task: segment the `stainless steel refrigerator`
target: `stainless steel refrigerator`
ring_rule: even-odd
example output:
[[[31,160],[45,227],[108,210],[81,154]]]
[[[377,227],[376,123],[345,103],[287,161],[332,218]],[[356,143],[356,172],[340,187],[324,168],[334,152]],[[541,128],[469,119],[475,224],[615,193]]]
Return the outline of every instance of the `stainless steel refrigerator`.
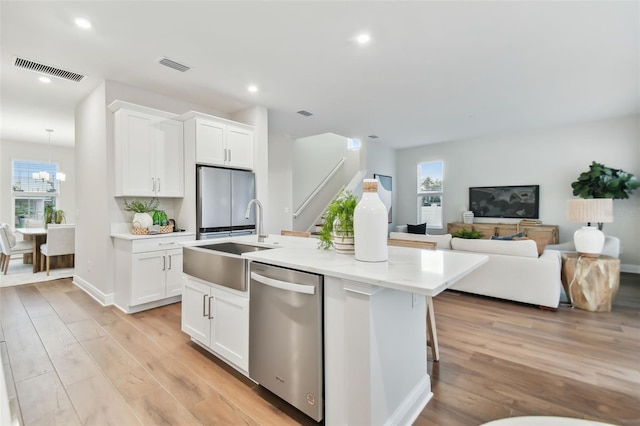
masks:
[[[256,224],[255,217],[255,209],[251,209],[251,214],[248,220],[244,217],[248,203],[255,198],[255,177],[254,172],[205,166],[197,166],[196,198],[197,210],[197,239],[206,239],[251,234],[255,233]]]

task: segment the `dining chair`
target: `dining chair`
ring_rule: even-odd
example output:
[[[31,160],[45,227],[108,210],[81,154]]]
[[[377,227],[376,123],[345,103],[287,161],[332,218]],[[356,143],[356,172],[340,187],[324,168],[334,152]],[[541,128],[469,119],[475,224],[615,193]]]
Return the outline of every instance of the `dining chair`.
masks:
[[[293,236],[309,238],[312,234],[309,232],[301,231],[285,230],[281,230],[281,235],[284,236]]]
[[[33,219],[27,219],[25,225],[26,228],[42,228],[45,226],[44,225],[43,221],[41,221]]]
[[[428,344],[431,348],[434,361],[439,361],[439,352],[435,319],[435,315],[433,302],[433,298],[429,296],[426,296],[427,306],[427,322]],[[390,238],[386,241],[388,245],[393,246],[416,248],[431,250],[435,250],[437,243],[428,241],[400,239],[394,239]]]
[[[33,250],[32,244],[28,241],[16,241],[12,230],[8,224],[2,223],[0,226],[0,247],[1,251],[0,262],[0,270],[2,270],[5,276],[7,274],[11,256],[18,254],[30,254]]]
[[[50,260],[52,256],[70,255],[74,258],[75,250],[75,225],[59,224],[49,224],[47,231],[47,243],[40,245],[41,259],[41,264],[44,264],[44,259],[46,256],[46,267],[47,277],[50,273]]]

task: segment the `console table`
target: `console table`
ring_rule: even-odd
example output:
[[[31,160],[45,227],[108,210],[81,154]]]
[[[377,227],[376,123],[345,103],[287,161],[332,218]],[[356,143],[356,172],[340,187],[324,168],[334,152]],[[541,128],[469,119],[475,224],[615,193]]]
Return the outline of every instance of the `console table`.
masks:
[[[562,254],[563,261],[561,278],[567,296],[574,307],[595,312],[609,312],[619,288],[620,270],[620,260],[609,256],[589,257],[581,256],[576,253],[566,253]]]
[[[536,237],[543,237],[547,239],[547,244],[559,244],[559,227],[556,225],[522,225],[518,223],[477,223],[469,224],[461,222],[453,222],[447,224],[447,233],[454,233],[462,228],[469,230],[475,230],[484,234],[483,239],[489,239],[493,236],[503,236],[510,235],[522,232],[525,237],[533,238]]]

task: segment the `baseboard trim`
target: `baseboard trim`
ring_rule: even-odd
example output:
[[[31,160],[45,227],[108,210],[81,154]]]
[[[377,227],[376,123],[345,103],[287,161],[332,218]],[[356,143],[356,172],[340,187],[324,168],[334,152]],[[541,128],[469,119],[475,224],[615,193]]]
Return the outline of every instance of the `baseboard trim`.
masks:
[[[103,306],[108,306],[113,305],[114,301],[114,297],[113,293],[107,294],[104,293],[91,284],[85,280],[74,274],[73,279],[73,283],[88,294]]]
[[[628,264],[621,264],[621,272],[626,272],[631,273],[640,274],[640,265]]]
[[[413,424],[432,397],[430,376],[426,373],[411,391],[400,405],[384,423],[386,425],[408,425]]]

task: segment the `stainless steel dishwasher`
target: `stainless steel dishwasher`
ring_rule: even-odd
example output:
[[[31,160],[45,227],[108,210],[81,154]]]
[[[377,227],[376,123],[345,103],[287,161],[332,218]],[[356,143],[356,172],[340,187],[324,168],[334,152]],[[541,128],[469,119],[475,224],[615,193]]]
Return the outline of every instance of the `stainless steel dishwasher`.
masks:
[[[250,268],[249,376],[254,380],[304,413],[317,421],[322,420],[324,412],[323,345],[323,276],[305,272],[252,262]]]

